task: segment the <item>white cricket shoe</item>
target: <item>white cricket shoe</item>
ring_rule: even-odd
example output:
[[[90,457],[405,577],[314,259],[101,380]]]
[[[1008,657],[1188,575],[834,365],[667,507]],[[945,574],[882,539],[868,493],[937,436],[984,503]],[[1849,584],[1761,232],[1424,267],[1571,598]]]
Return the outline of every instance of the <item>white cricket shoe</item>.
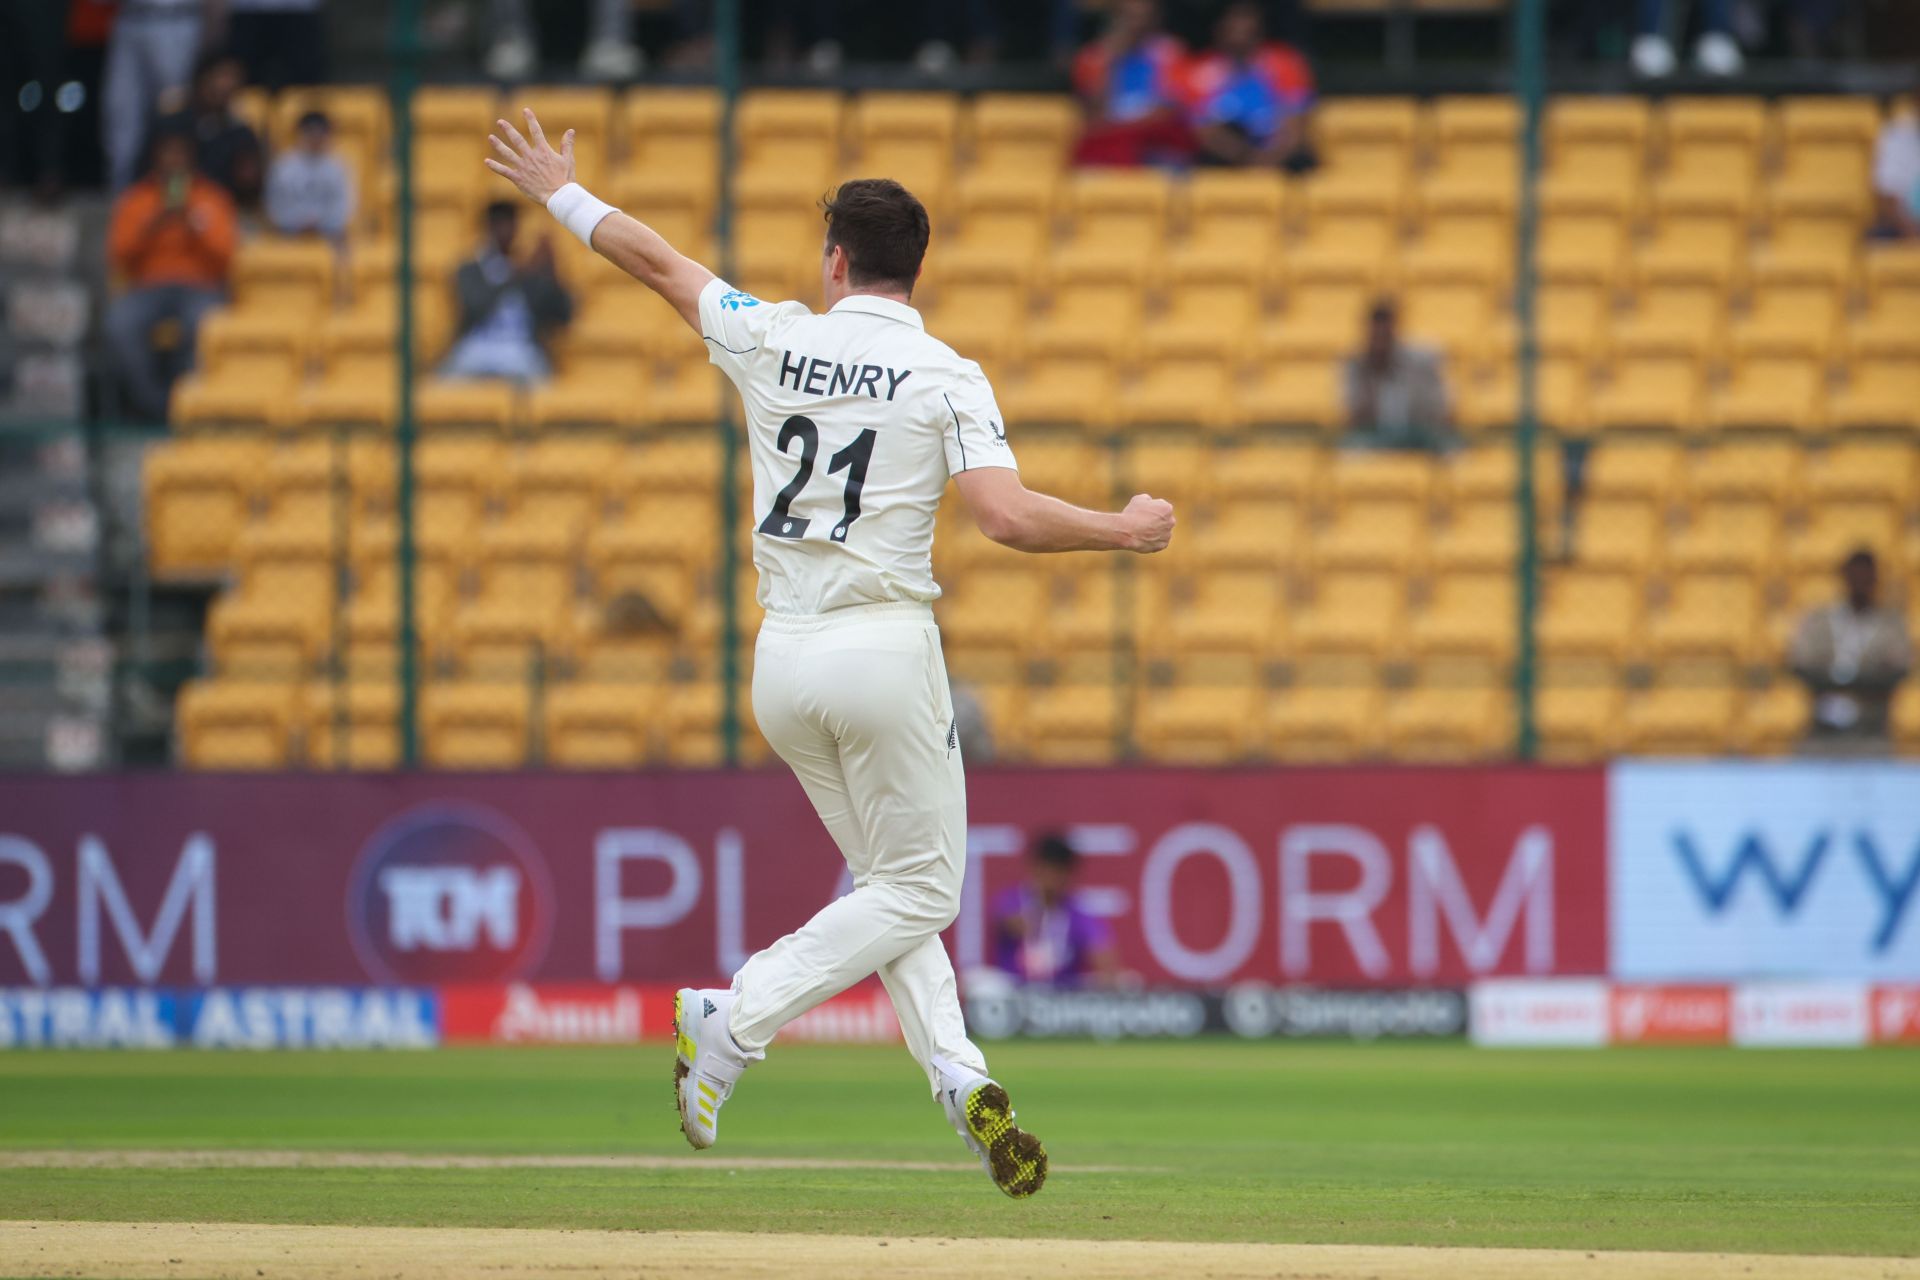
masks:
[[[494,42],[486,56],[485,69],[490,78],[501,81],[521,81],[530,78],[537,66],[538,51],[530,38],[522,34],[504,36]]]
[[[1723,32],[1708,32],[1699,37],[1694,52],[1696,66],[1705,74],[1720,77],[1728,77],[1740,74],[1744,68],[1744,57],[1739,45],[1731,35]]]
[[[1673,74],[1676,68],[1677,60],[1671,43],[1663,36],[1656,34],[1642,34],[1634,39],[1630,47],[1630,61],[1636,73],[1645,78],[1664,78]]]
[[[613,39],[595,39],[586,46],[580,61],[579,70],[582,77],[590,80],[619,83],[636,79],[645,67],[645,59],[642,50],[632,42]]]
[[[937,1057],[933,1062],[940,1074],[940,1101],[949,1121],[999,1189],[1012,1198],[1027,1198],[1039,1190],[1047,1177],[1048,1156],[1039,1138],[1017,1127],[1014,1112],[1005,1089],[995,1081]]]
[[[717,1142],[717,1116],[747,1066],[763,1057],[765,1053],[746,1054],[735,1044],[728,1029],[729,1013],[735,996],[729,990],[682,988],[676,992],[674,1022],[676,1035],[675,1090],[683,1134],[694,1149],[707,1149]]]

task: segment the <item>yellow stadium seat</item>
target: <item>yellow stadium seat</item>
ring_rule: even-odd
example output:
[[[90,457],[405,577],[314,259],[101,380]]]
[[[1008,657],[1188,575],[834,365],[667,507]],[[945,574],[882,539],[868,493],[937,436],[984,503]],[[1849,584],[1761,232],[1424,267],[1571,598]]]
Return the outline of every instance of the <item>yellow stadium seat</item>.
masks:
[[[1574,545],[1576,561],[1583,569],[1613,569],[1644,573],[1656,565],[1665,541],[1661,504],[1645,499],[1594,499],[1584,502],[1579,509]]]
[[[1755,500],[1777,507],[1784,507],[1797,496],[1805,453],[1798,443],[1775,441],[1726,444],[1696,452],[1691,459],[1688,481],[1689,492],[1696,501],[1733,500]]]
[[[335,257],[332,247],[318,238],[264,237],[244,242],[235,254],[232,271],[233,290],[237,305],[253,311],[273,311],[310,315],[330,308],[333,296]]]
[[[1632,260],[1636,288],[1643,291],[1661,288],[1692,287],[1707,291],[1723,299],[1740,283],[1745,261],[1745,236],[1735,228],[1704,225],[1676,225],[1663,228],[1653,241],[1640,247]]]
[[[1490,684],[1464,685],[1420,685],[1396,692],[1385,700],[1385,748],[1394,759],[1427,762],[1462,762],[1485,758],[1510,748],[1512,739],[1511,710],[1505,692]]]
[[[1270,567],[1213,572],[1198,579],[1193,596],[1164,619],[1159,638],[1160,645],[1174,654],[1238,654],[1256,656],[1266,653],[1279,637],[1281,586]]]
[[[1245,687],[1224,686],[1220,687],[1177,687],[1149,692],[1142,700],[1136,725],[1142,747],[1156,760],[1177,764],[1218,764],[1244,760],[1252,753],[1258,733],[1259,700]]]
[[[1661,120],[1669,160],[1703,146],[1722,146],[1757,153],[1763,144],[1768,128],[1767,105],[1762,99],[1750,97],[1681,97],[1669,98],[1663,105]]]
[[[1236,389],[1235,416],[1244,423],[1255,425],[1309,426],[1329,431],[1343,422],[1346,416],[1341,371],[1337,362],[1327,359],[1304,358],[1278,363],[1262,362],[1255,380]]]
[[[1583,217],[1554,219],[1542,227],[1535,255],[1536,267],[1541,284],[1548,286],[1584,285],[1611,294],[1622,275],[1626,259],[1627,239],[1625,228],[1617,222],[1604,218]]]
[[[1735,359],[1742,361],[1782,358],[1805,358],[1824,362],[1832,348],[1840,313],[1840,300],[1835,291],[1820,287],[1788,285],[1758,289],[1750,315],[1734,328],[1731,345]]]
[[[311,670],[327,636],[329,603],[325,598],[289,599],[276,594],[228,591],[215,600],[208,612],[206,634],[216,673],[225,680],[258,681],[289,681],[302,678]]]
[[[1376,169],[1386,163],[1403,169],[1410,161],[1420,122],[1420,106],[1414,99],[1350,97],[1323,101],[1314,113],[1313,129],[1328,165],[1336,169]]]
[[[1334,224],[1345,228],[1365,227],[1389,236],[1396,236],[1404,225],[1410,201],[1408,183],[1403,171],[1397,168],[1356,167],[1349,170],[1335,170],[1307,179],[1305,207],[1310,232],[1321,233]]]
[[[1604,144],[1628,148],[1637,155],[1645,149],[1652,130],[1652,113],[1649,98],[1630,95],[1564,96],[1554,98],[1548,108],[1545,130],[1558,165],[1562,148]]]
[[[1824,423],[1825,393],[1825,368],[1818,359],[1781,357],[1769,360],[1747,362],[1737,369],[1730,384],[1716,393],[1709,404],[1709,422],[1720,429],[1780,427],[1804,434],[1818,430]]]
[[[1448,574],[1437,579],[1425,608],[1414,619],[1410,634],[1412,652],[1419,658],[1452,657],[1481,658],[1496,662],[1507,662],[1513,654],[1518,623],[1514,566],[1511,561],[1493,571],[1467,574]]]
[[[1621,693],[1616,684],[1550,685],[1540,688],[1534,707],[1541,759],[1558,763],[1583,763],[1602,760],[1617,751],[1621,727]]]
[[[1484,284],[1445,284],[1411,288],[1401,297],[1401,326],[1409,339],[1439,351],[1444,358],[1444,375],[1456,380],[1480,363],[1486,356],[1491,335],[1497,326],[1491,288]]]
[[[1298,312],[1301,294],[1327,294],[1337,289],[1357,316],[1360,308],[1387,285],[1397,265],[1398,244],[1388,228],[1377,220],[1363,218],[1321,226],[1271,259],[1271,273],[1289,295],[1289,309]]]
[[[1668,441],[1634,441],[1608,442],[1594,449],[1587,462],[1584,480],[1585,493],[1594,499],[1607,500],[1637,499],[1663,505],[1675,491],[1685,455],[1679,446]]]
[[[1864,275],[1869,298],[1875,308],[1882,307],[1899,298],[1908,309],[1920,304],[1920,244],[1903,243],[1869,245],[1864,262]]]
[[[1302,514],[1300,504],[1286,499],[1248,498],[1236,502],[1193,529],[1181,529],[1188,550],[1207,570],[1266,567],[1293,562],[1301,549],[1300,525]]]
[[[189,683],[181,692],[177,713],[182,761],[190,768],[208,770],[253,770],[282,768],[288,761],[289,731],[293,716],[294,686],[288,683],[199,680]]]
[[[1326,472],[1327,492],[1336,508],[1352,502],[1401,502],[1421,512],[1428,505],[1435,488],[1437,467],[1432,457],[1421,453],[1349,451],[1335,454]]]
[[[1833,394],[1829,407],[1828,422],[1836,429],[1859,427],[1890,427],[1920,430],[1920,366],[1910,360],[1900,359],[1891,362],[1853,365],[1847,386]]]
[[[1863,163],[1858,164],[1859,173],[1837,174],[1827,169],[1793,171],[1769,184],[1767,192],[1773,242],[1778,245],[1802,242],[1817,244],[1848,243],[1866,229],[1871,217],[1870,183]]]
[[[1855,247],[1849,240],[1843,239],[1775,243],[1753,256],[1750,268],[1751,279],[1757,288],[1796,287],[1823,288],[1838,294],[1851,289],[1857,268]]]
[[[715,136],[721,120],[722,100],[716,89],[701,87],[655,87],[637,88],[627,93],[619,112],[628,152],[642,152],[650,142],[661,139],[686,138],[710,139]]]
[[[1806,491],[1815,505],[1877,503],[1901,510],[1911,510],[1920,486],[1916,484],[1916,465],[1920,455],[1913,444],[1903,441],[1840,443],[1813,457],[1805,472]]]
[[[1696,508],[1690,524],[1671,539],[1666,560],[1673,570],[1683,573],[1712,572],[1732,572],[1754,577],[1770,571],[1778,553],[1780,520],[1777,511],[1767,501],[1720,501]]]
[[[1444,168],[1448,154],[1457,148],[1515,144],[1522,124],[1517,100],[1508,95],[1475,95],[1443,96],[1433,101],[1429,114],[1431,133]]]
[[[1243,252],[1247,246],[1271,242],[1282,226],[1285,192],[1281,178],[1275,173],[1256,170],[1201,170],[1189,179],[1185,190],[1188,232],[1195,243],[1218,243]]]
[[[1081,123],[1078,105],[1064,95],[992,94],[980,95],[974,102],[970,115],[973,160],[976,168],[1000,171],[1028,169],[1056,173]]]
[[[743,95],[734,119],[744,161],[752,163],[774,156],[799,168],[811,169],[814,159],[823,168],[832,168],[839,158],[844,124],[844,100],[839,93],[828,90],[758,89]]]
[[[401,700],[398,685],[391,683],[396,671],[392,668],[375,680],[317,681],[301,689],[299,712],[305,763],[316,768],[380,770],[392,769],[400,763],[401,747],[399,723]]]
[[[1583,435],[1589,423],[1591,373],[1584,357],[1543,357],[1536,366],[1535,413],[1541,423],[1568,435]],[[1458,393],[1457,424],[1469,432],[1508,431],[1518,422],[1520,406],[1517,370],[1498,366],[1490,380],[1468,382]]]
[[[563,603],[559,609],[543,598],[521,599],[496,589],[458,607],[452,618],[450,635],[456,667],[468,678],[531,682],[543,678],[550,665],[571,655],[573,613]]]
[[[1913,295],[1883,299],[1865,314],[1855,319],[1846,332],[1846,347],[1855,366],[1882,363],[1903,363],[1910,367],[1920,366],[1920,292]]]
[[[1379,658],[1394,653],[1404,642],[1405,591],[1402,576],[1393,572],[1361,572],[1319,575],[1310,604],[1290,620],[1291,641],[1296,652],[1307,655],[1324,654]]]
[[[1748,695],[1740,712],[1738,736],[1745,750],[1757,755],[1783,755],[1789,753],[1804,734],[1810,721],[1810,695],[1805,686],[1787,677],[1776,680],[1764,689]]]
[[[631,767],[646,761],[651,749],[649,729],[658,712],[659,687],[649,683],[564,683],[547,690],[543,699],[545,762],[559,767],[603,769]]]
[[[220,573],[229,562],[233,542],[250,515],[251,501],[269,454],[265,442],[254,439],[208,436],[162,443],[148,450],[143,467],[143,512],[150,565],[157,576],[204,576]]]
[[[1128,485],[1136,492],[1150,485],[1174,498],[1195,502],[1211,497],[1213,480],[1210,451],[1205,441],[1190,432],[1165,432],[1133,436],[1127,443],[1122,461]]]
[[[1734,662],[1744,662],[1753,652],[1759,619],[1759,595],[1753,578],[1745,573],[1705,573],[1682,576],[1673,582],[1667,607],[1649,620],[1647,636],[1651,653],[1657,658],[1708,657]]]
[[[1703,378],[1698,360],[1685,356],[1659,355],[1622,361],[1616,368],[1609,384],[1594,397],[1591,408],[1592,423],[1603,428],[1638,427],[1692,431],[1702,420]]]
[[[512,682],[452,682],[427,685],[421,692],[420,711],[424,758],[433,767],[453,769],[508,769],[518,767],[529,758],[529,694],[526,685]]]
[[[1628,701],[1623,719],[1622,745],[1629,751],[1642,754],[1671,755],[1715,755],[1727,752],[1734,742],[1737,706],[1734,688],[1719,684],[1670,686],[1650,690]]]
[[[1089,656],[1096,661],[1106,660],[1112,650],[1127,634],[1120,612],[1116,573],[1110,569],[1100,567],[1055,580],[1047,609],[1041,620],[1040,644],[1043,651],[1060,657]]]
[[[1881,114],[1877,104],[1870,98],[1854,96],[1827,96],[1786,97],[1777,101],[1776,112],[1782,141],[1789,154],[1803,144],[1845,144],[1864,151],[1873,147],[1881,125]]]
[[[621,452],[621,441],[610,433],[582,433],[549,436],[532,442],[513,459],[510,476],[513,498],[512,510],[516,518],[570,528],[585,526],[597,521],[603,513],[608,481]]]
[[[1743,239],[1754,219],[1756,191],[1754,175],[1743,168],[1728,172],[1708,168],[1675,170],[1654,184],[1651,197],[1656,226],[1663,236],[1678,232],[1706,232]]]
[[[1432,536],[1429,552],[1430,565],[1438,573],[1453,573],[1467,571],[1511,571],[1520,561],[1519,523],[1510,495],[1499,500],[1456,506],[1447,525]]]
[[[1551,657],[1596,657],[1620,663],[1634,655],[1640,642],[1645,600],[1644,580],[1640,571],[1597,571],[1582,569],[1557,569],[1545,577],[1544,604],[1536,628],[1541,651]]]
[[[1054,167],[978,170],[961,179],[956,190],[961,222],[958,242],[991,250],[997,258],[1008,258],[1030,265],[1034,254],[1049,236],[1062,182]],[[935,241],[929,260],[931,270],[941,271],[940,262],[953,248]]]
[[[853,101],[851,129],[863,157],[901,145],[950,156],[959,131],[961,112],[960,99],[953,94],[865,92]]]
[[[1215,431],[1242,425],[1236,414],[1239,404],[1233,397],[1234,362],[1229,352],[1166,355],[1154,361],[1118,402],[1118,421],[1127,427],[1190,424]]]
[[[1032,647],[1049,584],[1042,572],[1030,569],[1014,570],[982,570],[966,575],[940,602],[941,633],[954,648],[972,651],[995,650],[1025,653]]]
[[[1891,729],[1895,739],[1903,751],[1910,753],[1920,750],[1920,682],[1909,680],[1896,692],[1891,715]]]
[[[1295,763],[1342,762],[1375,756],[1381,748],[1383,716],[1382,697],[1378,685],[1370,676],[1364,681],[1337,684],[1299,683],[1276,693],[1269,706],[1265,727],[1268,754],[1276,759]]]
[[[1215,493],[1225,499],[1288,499],[1300,504],[1315,495],[1322,473],[1324,456],[1320,448],[1296,442],[1271,443],[1246,440],[1238,445],[1220,447],[1214,454],[1208,470],[1213,474]]]
[[[1105,242],[1143,249],[1165,240],[1173,189],[1165,174],[1153,169],[1094,169],[1077,173],[1067,186],[1067,198],[1077,240],[1088,242]]]
[[[514,383],[493,379],[451,379],[431,378],[416,383],[414,408],[417,424],[429,428],[480,428],[504,430],[512,426],[519,416],[520,394]]]
[[[1107,684],[1071,684],[1038,688],[1030,693],[1024,718],[1030,757],[1037,762],[1053,764],[1108,764],[1116,754],[1122,724],[1120,691]]]
[[[216,369],[183,377],[173,385],[169,403],[169,421],[180,427],[232,426],[262,428],[283,426],[289,419],[289,402],[296,388],[296,365],[279,353],[248,353],[227,356]]]
[[[1478,171],[1442,173],[1429,177],[1417,191],[1423,232],[1428,243],[1446,243],[1463,239],[1477,243],[1505,244],[1509,259],[1519,185],[1513,174],[1505,172],[1484,173]]]
[[[1606,226],[1622,233],[1637,220],[1644,197],[1643,185],[1637,173],[1627,178],[1602,170],[1583,168],[1562,169],[1557,167],[1541,180],[1537,191],[1538,209],[1544,227],[1585,226]]]

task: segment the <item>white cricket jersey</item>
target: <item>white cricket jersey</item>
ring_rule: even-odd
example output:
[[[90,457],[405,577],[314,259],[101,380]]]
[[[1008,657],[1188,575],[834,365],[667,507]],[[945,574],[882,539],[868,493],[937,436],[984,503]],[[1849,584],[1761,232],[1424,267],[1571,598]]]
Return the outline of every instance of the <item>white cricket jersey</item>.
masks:
[[[850,296],[819,316],[798,302],[766,303],[715,278],[698,299],[701,327],[713,363],[725,371],[741,393],[754,480],[753,557],[760,574],[758,600],[770,612],[809,616],[852,605],[932,601],[939,596],[931,561],[936,509],[951,475],[979,467],[1016,467],[992,390],[980,367],[926,333],[919,313],[909,305],[872,296]]]

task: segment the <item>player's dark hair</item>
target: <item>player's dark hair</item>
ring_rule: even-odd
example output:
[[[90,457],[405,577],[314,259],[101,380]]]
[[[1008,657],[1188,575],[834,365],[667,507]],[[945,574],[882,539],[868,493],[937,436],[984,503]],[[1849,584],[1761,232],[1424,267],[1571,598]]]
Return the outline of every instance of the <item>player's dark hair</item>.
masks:
[[[930,220],[922,202],[895,180],[888,179],[858,179],[845,182],[821,201],[827,226],[826,246],[829,251],[836,245],[844,249],[849,261],[848,283],[860,288],[881,288],[910,295],[921,268],[930,238]]]
[[[514,200],[498,199],[487,202],[483,216],[485,225],[491,226],[497,221],[517,222],[519,214],[519,204]]]
[[[1849,572],[1857,568],[1861,568],[1877,571],[1877,558],[1872,550],[1866,547],[1859,547],[1852,551],[1842,563],[1841,567],[1843,571]]]
[[[1079,862],[1079,854],[1062,834],[1052,833],[1043,836],[1034,844],[1031,854],[1034,861],[1060,867],[1071,871]]]

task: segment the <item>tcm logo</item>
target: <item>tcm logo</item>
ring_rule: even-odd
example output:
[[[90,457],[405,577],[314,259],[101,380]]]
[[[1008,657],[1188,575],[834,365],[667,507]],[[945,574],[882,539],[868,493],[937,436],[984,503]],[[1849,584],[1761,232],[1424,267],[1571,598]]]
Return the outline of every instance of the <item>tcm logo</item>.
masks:
[[[506,980],[527,973],[544,955],[551,929],[553,894],[543,859],[525,834],[498,814],[477,805],[433,805],[406,812],[379,829],[361,850],[348,885],[347,918],[354,949],[370,976],[388,982],[421,983]]]

